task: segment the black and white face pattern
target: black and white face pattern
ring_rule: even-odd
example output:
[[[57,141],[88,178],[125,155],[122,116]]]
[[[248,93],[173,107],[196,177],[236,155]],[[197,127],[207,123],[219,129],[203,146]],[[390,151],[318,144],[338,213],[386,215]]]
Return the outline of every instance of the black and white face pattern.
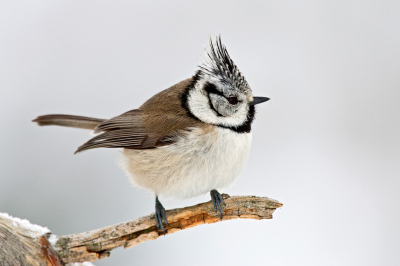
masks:
[[[250,132],[255,111],[253,106],[249,104],[253,101],[252,92],[247,82],[229,56],[225,48],[222,44],[220,38],[217,38],[215,47],[210,39],[209,49],[206,54],[207,58],[200,67],[195,76],[193,83],[188,89],[186,96],[186,107],[190,113],[192,115],[203,122],[230,129],[239,133],[246,133]]]

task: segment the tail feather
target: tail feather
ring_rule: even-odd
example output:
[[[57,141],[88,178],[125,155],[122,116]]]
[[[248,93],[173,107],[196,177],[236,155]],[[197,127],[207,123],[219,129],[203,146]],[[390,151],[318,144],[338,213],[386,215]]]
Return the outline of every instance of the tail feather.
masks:
[[[79,116],[67,115],[55,114],[53,115],[48,115],[40,116],[33,120],[31,121],[36,122],[37,122],[39,126],[45,126],[54,125],[68,127],[72,127],[77,128],[94,130],[99,124],[106,120],[107,119],[102,119],[94,118]]]

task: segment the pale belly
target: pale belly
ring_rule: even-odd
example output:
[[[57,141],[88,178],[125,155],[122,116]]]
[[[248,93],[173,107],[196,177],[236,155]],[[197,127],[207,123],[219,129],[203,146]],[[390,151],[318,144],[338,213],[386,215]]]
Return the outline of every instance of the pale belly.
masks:
[[[179,141],[171,145],[154,149],[140,150],[127,149],[123,150],[122,168],[126,171],[132,183],[139,187],[150,190],[159,195],[169,198],[185,199],[201,195],[207,193],[213,189],[222,189],[231,186],[240,175],[244,168],[248,158],[252,138],[251,133],[246,133],[238,134],[228,129],[220,128],[213,128],[215,129],[206,131],[199,129],[193,129],[186,137],[182,137]]]

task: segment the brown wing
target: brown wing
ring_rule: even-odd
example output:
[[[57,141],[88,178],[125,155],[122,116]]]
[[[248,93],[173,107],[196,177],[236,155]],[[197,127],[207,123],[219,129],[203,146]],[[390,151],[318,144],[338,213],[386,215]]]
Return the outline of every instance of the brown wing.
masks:
[[[180,102],[180,95],[190,82],[190,78],[177,84],[166,90],[165,90],[154,96],[138,109],[129,111],[121,115],[105,121],[100,124],[95,128],[95,133],[101,133],[78,148],[77,152],[100,147],[107,148],[147,149],[159,147],[172,144],[181,136],[190,128],[203,123],[188,116]]]

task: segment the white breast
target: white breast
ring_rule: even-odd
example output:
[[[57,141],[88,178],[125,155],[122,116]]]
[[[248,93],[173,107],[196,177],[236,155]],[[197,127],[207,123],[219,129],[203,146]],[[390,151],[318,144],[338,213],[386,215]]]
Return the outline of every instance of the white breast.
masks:
[[[252,138],[251,133],[243,133],[239,134],[228,129],[214,127],[208,130],[196,128],[192,129],[185,137],[181,137],[175,144],[154,149],[140,150],[124,149],[123,154],[122,167],[127,173],[134,185],[150,190],[159,195],[171,198],[186,199],[207,193],[213,189],[222,189],[231,186],[239,176],[243,170],[249,154]]]

